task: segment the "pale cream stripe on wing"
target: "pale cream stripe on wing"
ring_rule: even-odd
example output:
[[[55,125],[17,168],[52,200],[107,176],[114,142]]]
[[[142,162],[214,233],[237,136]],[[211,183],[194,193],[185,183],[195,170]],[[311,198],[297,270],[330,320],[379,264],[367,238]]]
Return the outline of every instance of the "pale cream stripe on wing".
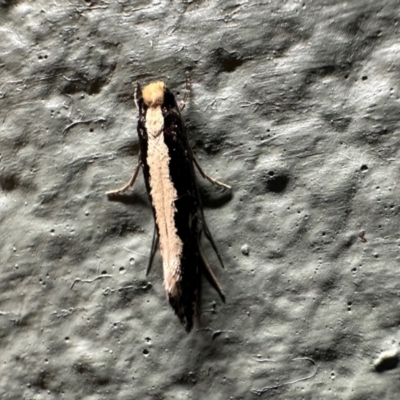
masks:
[[[177,192],[170,177],[169,168],[170,158],[168,152],[168,148],[164,142],[163,125],[163,120],[161,107],[149,107],[146,114],[146,127],[148,134],[148,139],[147,162],[149,166],[151,195],[156,216],[156,222],[159,230],[160,248],[163,262],[164,280],[164,285],[168,294],[173,297],[179,295],[178,288],[175,284],[180,275],[180,263],[183,245],[177,233],[174,216],[176,211],[175,202],[177,198]]]

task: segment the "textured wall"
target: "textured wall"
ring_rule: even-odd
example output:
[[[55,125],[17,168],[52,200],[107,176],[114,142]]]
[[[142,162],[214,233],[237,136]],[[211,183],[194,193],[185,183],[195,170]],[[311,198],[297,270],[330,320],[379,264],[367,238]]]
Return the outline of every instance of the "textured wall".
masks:
[[[400,88],[399,1],[393,1],[164,1],[0,1],[0,205],[1,230],[0,253],[0,396],[5,399],[254,399],[251,390],[280,384],[311,376],[307,379],[269,391],[264,398],[289,399],[397,399],[400,387],[397,353],[400,317],[399,245],[399,102]],[[191,70],[192,97],[184,112],[191,143],[206,172],[233,186],[232,194],[201,181],[207,220],[227,267],[222,271],[209,244],[204,249],[228,297],[226,306],[205,282],[202,293],[203,313],[193,332],[187,335],[165,299],[159,256],[148,279],[145,274],[154,225],[142,178],[121,201],[109,201],[104,193],[125,183],[133,173],[138,151],[132,82],[164,78],[175,92],[182,91],[186,70]],[[258,364],[256,356],[272,361]]]

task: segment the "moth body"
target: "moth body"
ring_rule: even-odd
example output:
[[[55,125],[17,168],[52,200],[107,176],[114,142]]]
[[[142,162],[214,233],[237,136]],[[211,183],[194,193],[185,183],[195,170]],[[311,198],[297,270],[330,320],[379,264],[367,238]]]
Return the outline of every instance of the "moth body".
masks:
[[[162,256],[163,270],[163,282],[169,302],[188,332],[192,329],[201,276],[202,272],[225,301],[225,296],[202,252],[200,245],[200,236],[204,230],[222,264],[220,256],[212,239],[205,222],[197,187],[194,165],[198,167],[202,175],[213,182],[229,187],[210,178],[201,170],[194,157],[188,141],[180,110],[174,96],[163,82],[154,82],[144,87],[138,102],[139,113],[138,130],[140,149],[140,157],[138,166],[130,182],[118,191],[110,192],[111,194],[120,193],[133,185],[141,165],[147,191],[152,206],[156,229],[150,259],[151,264],[157,242]]]

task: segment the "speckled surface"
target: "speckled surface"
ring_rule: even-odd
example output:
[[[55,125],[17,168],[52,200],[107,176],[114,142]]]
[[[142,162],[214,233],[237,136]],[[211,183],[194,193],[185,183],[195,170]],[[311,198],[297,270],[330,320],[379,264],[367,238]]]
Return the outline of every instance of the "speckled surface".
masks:
[[[32,2],[0,1],[0,221],[1,225],[0,258],[0,397],[6,399],[253,399],[252,390],[283,384],[303,378],[311,378],[269,390],[263,398],[290,399],[397,399],[400,388],[398,354],[400,314],[399,251],[399,132],[400,58],[398,1],[286,1],[282,2],[222,1],[107,1]],[[205,282],[202,293],[203,313],[193,332],[187,335],[165,299],[159,256],[148,278],[145,274],[154,225],[142,177],[122,201],[109,201],[104,194],[129,180],[137,160],[136,113],[132,100],[133,83],[164,79],[175,92],[182,92],[187,69],[192,79],[192,93],[184,115],[193,147],[205,171],[233,186],[232,194],[200,181],[207,221],[227,267],[222,271],[208,243],[203,247],[228,298],[225,306]],[[258,363],[255,358],[271,360]]]

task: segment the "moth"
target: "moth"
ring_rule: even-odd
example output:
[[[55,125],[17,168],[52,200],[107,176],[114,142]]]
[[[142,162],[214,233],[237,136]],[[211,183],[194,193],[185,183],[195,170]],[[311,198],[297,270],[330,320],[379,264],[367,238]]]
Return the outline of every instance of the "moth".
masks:
[[[189,81],[186,82],[186,94],[183,103],[179,106],[173,94],[161,80],[146,85],[141,92],[138,85],[135,95],[135,104],[139,111],[139,115],[137,128],[140,148],[139,159],[133,175],[129,182],[122,188],[106,193],[110,196],[121,194],[134,185],[140,170],[142,168],[147,191],[152,207],[155,225],[147,273],[149,272],[158,246],[161,254],[163,267],[163,283],[170,304],[188,333],[192,329],[199,293],[200,278],[203,273],[225,303],[225,294],[206,260],[200,244],[201,234],[205,234],[223,267],[222,259],[206,223],[196,181],[195,166],[204,178],[227,189],[231,187],[210,177],[202,170],[191,149],[181,114],[189,92]]]

